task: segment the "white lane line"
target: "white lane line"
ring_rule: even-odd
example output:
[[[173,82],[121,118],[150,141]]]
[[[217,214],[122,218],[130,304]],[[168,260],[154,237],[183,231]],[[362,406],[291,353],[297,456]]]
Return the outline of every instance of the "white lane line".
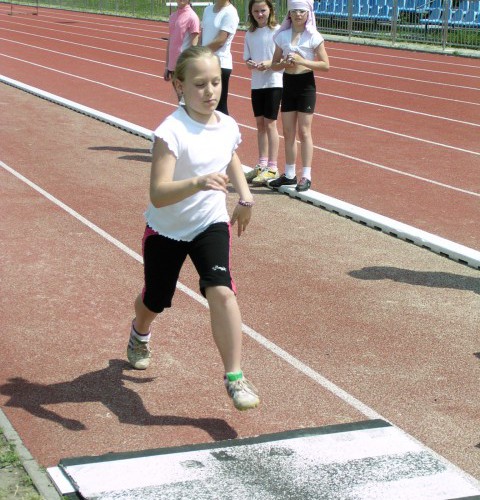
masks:
[[[356,87],[361,87],[395,93],[429,99],[440,100],[450,102],[457,104],[465,104],[469,106],[480,106],[480,102],[467,101],[463,100],[429,94],[398,89],[390,87],[384,87],[384,86],[368,84],[328,77],[323,76],[319,76],[318,79],[327,82],[331,82],[340,83],[351,86]]]
[[[173,106],[172,103],[164,101],[117,87],[84,77],[29,61],[4,54],[0,54],[0,57],[4,57],[25,63],[34,66],[71,77],[86,81],[91,83],[152,101]],[[380,132],[426,143],[464,153],[476,155],[480,155],[478,152],[428,140],[366,125],[342,119],[315,113],[316,115],[325,117],[329,119],[341,121],[354,125],[376,130]],[[364,160],[359,159],[360,162],[410,177],[414,177],[421,180],[466,193],[471,192],[456,187],[441,183],[384,166]],[[28,87],[33,88],[27,85],[4,76],[0,75],[0,80],[20,88]],[[356,158],[339,152],[315,146],[316,149],[322,150],[340,156],[354,159]],[[230,96],[242,99],[250,99],[245,96],[231,93]],[[252,127],[238,123],[240,127],[256,130]],[[38,90],[35,94],[40,95],[44,91]]]
[[[454,260],[468,265],[480,270],[480,253],[472,249],[418,229],[385,217],[311,190],[306,198],[313,196],[314,200],[306,200],[328,210],[348,217],[358,222],[365,223],[372,227],[379,228],[388,234],[394,234],[400,238],[414,243]],[[152,131],[129,122],[52,94],[0,75],[0,81],[21,89],[48,100],[79,112],[147,139],[152,139]],[[317,149],[362,163],[368,166],[375,166],[400,175],[404,175],[448,189],[455,190],[464,194],[480,197],[480,194],[464,190],[400,171],[341,153],[314,146]],[[392,228],[401,226],[401,230],[397,231]],[[256,130],[252,127],[240,125],[245,128]],[[421,237],[417,238],[419,232],[423,233]],[[303,202],[305,197],[300,197]]]
[[[248,336],[301,373],[368,418],[384,420],[396,428],[403,434],[431,453],[451,470],[454,471],[473,485],[480,486],[479,482],[473,477],[418,440],[401,429],[377,412],[353,396],[307,365],[278,346],[250,327],[242,323],[242,331]],[[5,170],[33,189],[93,231],[124,252],[138,262],[143,263],[142,257],[137,253],[92,222],[24,176],[0,160],[0,166]],[[184,285],[178,281],[177,288],[199,303],[208,308],[208,304],[205,298]]]
[[[410,62],[408,63],[416,62],[414,63],[421,62],[434,65],[464,67],[468,69],[476,70],[480,69],[478,65],[453,62],[450,60],[448,55],[440,53],[433,53],[432,56],[440,56],[436,59],[431,59],[419,57],[414,58],[410,55],[406,56],[399,55],[398,51],[394,51],[395,53],[391,54],[387,54],[385,50],[381,52],[373,52],[368,51],[368,45],[366,50],[362,50],[363,47],[356,45],[360,50],[356,50],[351,48],[346,49],[340,48],[335,45],[329,46],[329,52],[346,52],[358,56],[358,54],[377,57],[386,59],[403,60]],[[388,49],[391,47],[378,47],[382,49]],[[464,58],[459,58],[459,60],[467,60]],[[411,52],[409,49],[404,52]]]
[[[409,81],[419,83],[425,83],[430,86],[434,85],[454,88],[456,93],[459,93],[463,89],[478,91],[480,91],[480,87],[472,87],[453,83],[451,84],[443,82],[438,82],[429,80],[425,80],[402,76],[383,73],[378,73],[369,71],[342,67],[338,70],[360,73],[365,74],[369,76],[376,76],[381,77],[386,79],[389,78],[405,81]]]
[[[431,69],[427,69],[418,67],[403,65],[394,64],[369,60],[363,60],[359,59],[336,56],[336,59],[355,62],[356,63],[361,63],[381,66],[390,67],[403,70],[406,69],[413,71],[419,71],[427,73],[443,74],[447,75],[452,76],[452,71],[443,71]],[[455,72],[454,76],[457,77],[477,79],[480,79],[480,76],[470,74],[466,74],[460,73]]]
[[[163,62],[158,58],[153,58],[144,56],[137,54],[114,50],[92,45],[88,45],[84,43],[75,42],[59,38],[56,38],[44,35],[33,34],[25,32],[19,32],[18,30],[6,29],[4,27],[3,31],[9,31],[18,34],[26,35],[33,38],[41,38],[51,42],[68,45],[72,45],[103,52],[106,52],[128,57],[132,57],[138,59],[152,61],[156,63]],[[146,47],[145,45],[128,43],[126,44],[144,48],[151,48],[158,51],[160,47]],[[24,45],[31,46],[27,43],[17,42],[11,39],[2,38],[2,40],[6,40],[12,43],[20,43]],[[116,40],[102,39],[101,40],[117,42]],[[119,42],[123,44],[126,42]]]
[[[169,102],[130,91],[91,79],[84,77],[79,76],[71,73],[59,70],[35,63],[27,61],[15,57],[4,55],[6,54],[0,54],[0,57],[4,57],[22,62],[44,69],[57,73],[81,80],[111,89],[124,93],[159,103],[166,104],[170,106],[178,106]],[[8,77],[0,76],[0,81],[4,81],[8,84]],[[18,85],[14,85],[20,87]]]
[[[435,82],[422,80],[400,76],[379,73],[375,73],[338,66],[336,66],[336,70],[353,71],[388,78],[392,78],[430,84],[428,85],[441,85],[453,87],[458,90],[463,89],[480,90],[479,88],[475,88],[453,84],[448,84],[440,82]],[[80,36],[115,42],[121,44],[137,45],[139,46],[146,47],[145,45],[126,42],[121,40],[110,39],[102,37],[96,37],[91,35],[81,34],[77,34]],[[243,43],[237,43],[239,50],[232,50],[232,53],[238,53],[240,58],[238,62],[243,62]],[[57,32],[68,34],[69,36],[73,33],[67,31],[63,31],[53,28],[48,28],[42,27],[42,29]],[[164,36],[168,36],[168,32],[157,31],[157,40]],[[11,23],[12,24],[25,26],[31,28],[29,23]],[[42,36],[34,34],[23,32],[18,32],[33,36]],[[316,78],[322,78],[331,79],[328,77],[324,77],[316,76]],[[71,43],[67,40],[58,40],[67,43]],[[147,48],[159,48],[150,46]],[[13,29],[9,31],[18,31]]]
[[[150,49],[159,49],[159,45],[152,46],[140,43],[129,42],[124,40],[120,40],[112,38],[108,38],[99,36],[95,36],[90,34],[76,33],[72,33],[68,31],[64,31],[57,28],[51,28],[41,27],[41,30],[46,31],[52,31],[57,34],[65,34],[71,37],[79,37],[83,38],[100,40],[102,41],[113,42],[120,45],[128,45],[140,47]],[[44,35],[40,35],[29,32],[22,31],[10,29],[9,31],[13,31],[17,33],[22,34],[28,35],[34,37],[44,37]],[[15,23],[16,25],[20,25],[24,26],[31,27],[30,25],[22,23]],[[68,44],[69,40],[60,40]],[[160,41],[157,37],[156,41]]]
[[[333,99],[341,99],[361,104],[384,108],[395,111],[414,114],[431,118],[453,122],[468,126],[480,127],[480,124],[460,120],[433,114],[421,112],[404,108],[396,107],[375,102],[366,101],[337,95],[317,92],[320,97],[329,97]],[[67,57],[76,59],[103,66],[114,68],[123,71],[130,72],[155,78],[161,79],[160,75],[133,69],[79,56],[21,42],[13,41],[0,37],[0,40],[14,44],[21,45]],[[432,144],[480,156],[480,152],[473,152],[462,148],[446,145],[432,141],[425,140],[402,134],[388,131],[389,133]],[[335,119],[360,126],[360,124],[326,115],[320,115],[328,118]],[[384,129],[365,125],[365,127],[384,132]],[[42,66],[41,67],[55,71],[53,68]],[[16,59],[22,62],[27,62],[22,59]],[[28,62],[29,64],[35,64],[37,63]],[[72,74],[71,76],[81,78]],[[14,56],[4,56],[9,57],[14,58]],[[237,97],[248,98],[244,96]]]
[[[385,108],[391,110],[398,111],[404,113],[409,113],[430,118],[447,121],[464,125],[476,127],[480,127],[480,123],[468,122],[439,115],[435,115],[428,113],[412,110],[406,108],[402,108],[370,101],[366,101],[349,97],[330,94],[318,92],[319,95],[342,100],[349,101],[353,102],[357,104],[362,104],[374,106],[380,108]]]
[[[116,69],[122,71],[136,73],[141,75],[163,80],[163,76],[158,73],[154,74],[139,70],[137,70],[128,67],[120,66],[102,61],[92,59],[67,53],[30,44],[21,42],[13,42],[8,39],[0,37],[0,39],[13,44],[26,46],[30,49],[36,49],[42,51],[49,52],[59,56],[64,56],[69,59],[75,59]],[[124,53],[123,56],[131,56],[128,54]],[[133,58],[137,56],[132,55]],[[154,58],[150,60],[155,61]]]
[[[243,332],[263,346],[309,377],[370,419],[378,419],[387,420],[387,419],[342,389],[266,338],[243,323],[242,328]],[[136,252],[67,205],[51,194],[0,160],[0,165],[3,169],[11,174],[86,226],[97,234],[140,263],[143,263],[143,257]],[[180,290],[199,303],[208,308],[208,304],[204,297],[179,282],[178,287]]]
[[[315,116],[319,116],[327,119],[342,122],[351,125],[365,128],[379,132],[392,135],[411,140],[421,142],[435,146],[453,150],[464,153],[480,156],[480,152],[469,150],[462,148],[443,143],[409,135],[365,124],[335,117],[329,115],[325,115],[320,113],[315,113],[314,112]]]
[[[450,101],[472,105],[480,105],[480,103],[464,101],[442,97],[435,96],[419,93],[404,91],[396,89],[370,85],[364,84],[322,76],[316,76],[315,78],[329,81],[345,83],[355,86],[360,86],[385,90],[388,91],[402,93],[435,99]],[[48,40],[57,41],[63,43],[76,45],[89,48],[96,50],[120,54],[133,57],[160,62],[164,62],[156,58],[150,58],[134,54],[130,54],[89,45],[73,42],[67,40],[44,36],[27,32],[21,32],[17,30],[5,28],[5,31],[9,31],[35,37],[44,38]],[[87,35],[81,35],[90,38],[96,38],[104,41],[112,41],[118,43],[126,43],[143,47],[147,46],[140,44],[134,44],[122,41],[99,37],[94,37]],[[248,79],[249,81],[249,78],[234,74],[233,78]],[[9,39],[2,39],[14,43],[22,43],[20,42],[15,42]],[[346,69],[348,68],[337,67],[337,69]],[[343,98],[340,96],[331,95],[334,97]],[[51,29],[52,31],[59,32],[59,30]],[[449,119],[447,118],[437,117],[440,119]],[[35,48],[42,49],[40,46]],[[475,126],[480,126],[476,124],[472,124]],[[149,47],[154,48],[158,49],[158,47]],[[239,54],[244,52],[238,51]],[[405,111],[409,112],[409,110],[401,110]],[[101,63],[98,61],[92,61],[95,62]],[[29,27],[31,25],[25,25]],[[69,34],[69,32],[63,32]],[[383,75],[388,76],[392,75]]]
[[[381,128],[353,121],[315,112],[314,115],[327,119],[344,123],[357,127],[364,128],[414,141],[416,141],[451,150],[458,152],[480,156],[480,152],[466,149],[426,139]],[[472,194],[475,196],[480,196],[478,193],[473,192],[443,183],[395,169],[376,163],[356,157],[351,156],[340,152],[314,145],[314,149],[322,150],[331,154],[354,160],[368,165],[375,166],[382,169],[397,173],[397,174],[415,178],[422,181],[434,184],[468,194]],[[231,93],[228,95],[241,99],[249,100],[251,98],[237,94]],[[239,126],[256,131],[256,128],[245,125],[239,123]],[[321,93],[316,93],[321,96]],[[283,139],[282,135],[279,137]]]

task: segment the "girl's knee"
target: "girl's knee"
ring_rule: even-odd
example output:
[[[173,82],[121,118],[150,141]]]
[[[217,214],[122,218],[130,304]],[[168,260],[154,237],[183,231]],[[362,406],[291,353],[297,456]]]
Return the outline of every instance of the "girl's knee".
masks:
[[[262,117],[256,120],[257,129],[259,133],[265,132],[267,128],[267,125],[265,119]]]
[[[283,128],[283,133],[285,142],[292,142],[296,141],[296,131],[295,129],[291,129],[284,127]]]
[[[311,143],[312,139],[311,130],[310,128],[299,128],[298,133],[298,137],[300,142],[305,143],[310,141]]]
[[[229,288],[225,286],[214,286],[208,287],[205,291],[206,297],[209,302],[211,301],[217,303],[221,303],[226,304],[230,301],[236,299],[234,292]]]
[[[277,120],[265,120],[265,128],[270,131],[276,131],[277,129]]]

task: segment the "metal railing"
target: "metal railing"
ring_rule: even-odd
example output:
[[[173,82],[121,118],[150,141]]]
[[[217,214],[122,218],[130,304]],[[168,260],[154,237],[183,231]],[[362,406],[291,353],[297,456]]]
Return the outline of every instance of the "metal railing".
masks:
[[[392,43],[416,43],[440,46],[444,49],[450,47],[480,49],[480,1],[458,0],[454,3],[450,0],[320,0],[314,4],[319,32],[354,37],[369,38]]]
[[[450,48],[464,48],[480,50],[480,0],[315,0],[315,12],[318,30],[322,33],[344,36],[348,39],[358,38],[391,44],[411,43],[437,46],[443,49]],[[174,8],[171,3],[164,0],[38,0],[39,6],[140,18],[166,20]],[[0,2],[11,6],[12,14],[23,8],[37,6],[37,0],[16,0],[8,1],[0,0]],[[239,14],[241,25],[245,25],[248,12],[248,0],[233,0]],[[287,10],[286,0],[275,0],[277,19],[282,22]],[[193,6],[201,19],[204,6]]]

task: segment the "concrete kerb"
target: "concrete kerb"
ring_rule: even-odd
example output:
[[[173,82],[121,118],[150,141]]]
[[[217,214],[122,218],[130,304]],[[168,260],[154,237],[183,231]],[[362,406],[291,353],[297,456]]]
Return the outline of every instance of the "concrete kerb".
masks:
[[[452,241],[395,220],[317,192],[312,190],[299,193],[292,187],[279,187],[279,191],[289,196],[314,205],[331,212],[395,237],[407,242],[411,243],[460,263],[480,270],[480,252]]]
[[[279,191],[301,201],[312,204],[326,210],[421,247],[460,263],[480,270],[480,252],[478,251],[381,215],[317,192],[312,190],[300,194],[293,187],[281,187]],[[66,107],[151,141],[153,137],[153,131],[124,120],[88,107],[4,76],[0,74],[0,82],[17,88],[52,102]],[[248,166],[243,166],[245,171],[251,170]]]
[[[13,445],[22,465],[41,496],[46,500],[61,500],[61,496],[57,492],[54,486],[49,479],[46,472],[38,464],[32,456],[2,410],[0,408],[0,426],[7,441]]]

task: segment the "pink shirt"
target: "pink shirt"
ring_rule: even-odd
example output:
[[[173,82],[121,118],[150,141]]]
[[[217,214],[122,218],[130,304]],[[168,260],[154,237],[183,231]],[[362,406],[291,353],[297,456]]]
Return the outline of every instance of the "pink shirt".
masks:
[[[173,71],[180,53],[187,48],[191,46],[191,41],[194,35],[200,33],[200,22],[198,16],[188,3],[185,7],[177,10],[170,15],[169,22],[169,45],[168,64],[167,68],[169,71]]]

